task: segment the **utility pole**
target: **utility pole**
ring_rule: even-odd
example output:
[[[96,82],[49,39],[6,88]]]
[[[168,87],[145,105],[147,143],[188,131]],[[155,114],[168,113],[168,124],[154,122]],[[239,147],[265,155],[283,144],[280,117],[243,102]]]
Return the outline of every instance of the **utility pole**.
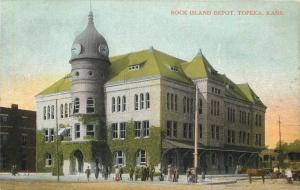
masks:
[[[280,114],[279,116],[278,125],[279,129],[278,127],[279,131],[279,154],[278,158],[279,164],[279,169],[281,167],[282,161],[282,147],[281,132],[281,125]]]
[[[197,184],[197,176],[198,160],[198,139],[199,135],[198,128],[198,92],[197,83],[195,86],[196,92],[195,109],[195,130],[194,130],[195,132],[194,137],[195,139],[194,144],[195,142],[194,147],[194,163],[195,177],[195,181]]]
[[[58,109],[57,104],[57,98],[56,101],[56,106],[55,110],[56,116],[55,114],[56,120],[56,156],[57,160],[56,158],[57,168],[57,181],[58,183],[60,179],[59,178],[59,172],[60,170],[59,165],[60,167],[59,160],[60,158],[59,157],[58,142],[59,138],[58,133],[58,120],[57,107]]]

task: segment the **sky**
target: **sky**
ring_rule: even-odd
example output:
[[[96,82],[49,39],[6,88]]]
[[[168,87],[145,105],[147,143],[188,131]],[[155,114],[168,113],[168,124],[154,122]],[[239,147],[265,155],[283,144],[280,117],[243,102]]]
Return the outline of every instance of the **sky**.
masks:
[[[184,60],[192,60],[200,49],[216,70],[224,74],[237,83],[248,83],[267,107],[266,116],[266,144],[272,148],[278,140],[278,118],[280,114],[283,141],[290,142],[296,139],[300,139],[300,49],[300,3],[295,1],[232,1],[228,2],[220,1],[128,1],[109,1],[91,0],[96,28],[107,40],[111,56],[147,49],[152,46],[156,49]],[[71,68],[69,63],[71,46],[76,36],[83,31],[87,24],[87,16],[90,9],[90,4],[88,0],[0,0],[0,106],[9,106],[13,103],[18,103],[20,108],[35,110],[34,96],[63,76],[70,72]],[[280,15],[266,15],[273,11]]]

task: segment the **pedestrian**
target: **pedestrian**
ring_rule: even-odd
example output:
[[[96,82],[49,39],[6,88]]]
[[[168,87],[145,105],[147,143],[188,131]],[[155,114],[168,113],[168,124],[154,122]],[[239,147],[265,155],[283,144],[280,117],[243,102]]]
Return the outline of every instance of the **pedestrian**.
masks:
[[[90,174],[91,172],[89,166],[88,166],[86,170],[85,171],[85,172],[87,176],[87,180],[89,181]]]
[[[107,165],[105,168],[105,172],[104,175],[106,181],[108,178],[109,173],[109,169]]]
[[[147,182],[149,178],[149,173],[150,171],[149,166],[147,166],[145,167],[146,171],[145,174],[146,172],[145,179]]]
[[[122,166],[120,167],[119,176],[120,180],[122,180],[123,169]]]
[[[187,168],[186,173],[186,178],[188,183],[189,183],[190,169],[191,168]]]
[[[130,166],[129,171],[130,182],[131,181],[133,181],[134,168],[133,170],[132,166]]]
[[[171,172],[171,165],[168,165],[167,176],[167,181],[171,181],[172,176],[170,175],[172,175]]]
[[[135,181],[139,180],[138,179],[139,173],[139,169],[136,165],[134,171],[135,178]]]
[[[164,181],[164,171],[163,173],[164,169],[160,169],[160,174],[159,179],[160,181]]]
[[[96,165],[95,170],[95,177],[97,180],[99,176],[100,168],[97,166],[99,165]]]
[[[172,181],[175,182],[176,182],[176,174],[177,176],[176,171],[176,167],[173,168]]]
[[[293,183],[292,178],[292,172],[290,168],[287,168],[285,171],[285,173],[287,180],[288,183],[291,184]]]
[[[149,172],[150,180],[153,181],[155,170],[153,166],[151,164],[149,169],[151,170]]]
[[[120,173],[119,166],[116,166],[115,171],[115,180],[118,181],[120,180]]]

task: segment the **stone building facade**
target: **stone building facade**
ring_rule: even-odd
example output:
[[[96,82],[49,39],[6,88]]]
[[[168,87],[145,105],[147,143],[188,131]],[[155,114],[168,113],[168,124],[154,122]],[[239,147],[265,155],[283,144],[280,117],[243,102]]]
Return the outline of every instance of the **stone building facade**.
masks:
[[[36,172],[35,158],[36,160],[36,112],[28,110],[18,109],[18,105],[14,104],[10,108],[4,107],[0,107],[0,172],[6,172],[11,171],[12,166],[16,164],[17,171],[30,172]]]
[[[265,113],[266,107],[248,84],[236,84],[224,75],[217,72],[207,60],[200,50],[191,61],[182,60],[152,48],[109,58],[109,50],[106,41],[97,31],[94,25],[92,12],[87,27],[75,40],[72,46],[72,53],[70,61],[72,68],[71,73],[59,80],[36,96],[37,114],[37,171],[50,171],[54,172],[59,170],[65,174],[73,174],[84,171],[87,166],[122,166],[126,169],[137,166],[152,165],[157,169],[172,166],[176,167],[183,171],[192,166],[193,152],[195,113],[199,114],[199,135],[199,156],[200,168],[210,173],[229,173],[234,171],[236,165],[255,165],[258,159],[258,153],[264,146],[265,122]],[[199,93],[198,106],[196,111],[195,99],[196,89]],[[56,135],[60,135],[57,142],[59,146],[56,150]]]

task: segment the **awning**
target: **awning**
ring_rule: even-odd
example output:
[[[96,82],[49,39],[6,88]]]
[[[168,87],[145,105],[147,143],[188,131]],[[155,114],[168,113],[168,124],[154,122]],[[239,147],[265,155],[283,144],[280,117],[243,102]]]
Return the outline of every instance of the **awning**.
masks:
[[[71,127],[66,127],[64,128],[60,128],[58,132],[58,135],[65,136],[66,135],[68,130],[70,130]]]
[[[162,142],[162,148],[168,149],[177,148],[183,148],[190,149],[194,149],[194,146],[186,143],[175,141],[170,140],[166,139],[165,138]]]

